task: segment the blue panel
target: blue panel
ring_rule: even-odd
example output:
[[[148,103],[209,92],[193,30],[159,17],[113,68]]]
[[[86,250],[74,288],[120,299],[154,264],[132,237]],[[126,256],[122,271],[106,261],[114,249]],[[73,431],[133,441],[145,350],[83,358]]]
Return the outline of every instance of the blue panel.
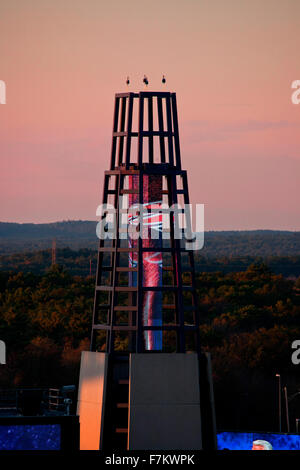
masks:
[[[220,450],[251,450],[252,448],[253,441],[258,440],[263,440],[269,442],[272,446],[274,450],[300,450],[300,435],[296,434],[263,433],[227,432],[221,432],[217,434],[218,448]]]
[[[59,424],[31,425],[26,424],[22,425],[0,425],[0,450],[60,450],[61,440],[61,428]]]
[[[221,432],[223,433],[218,433],[217,437],[217,441],[218,449],[221,450],[227,449],[230,450],[251,450],[252,446],[253,438],[253,433],[225,432]]]

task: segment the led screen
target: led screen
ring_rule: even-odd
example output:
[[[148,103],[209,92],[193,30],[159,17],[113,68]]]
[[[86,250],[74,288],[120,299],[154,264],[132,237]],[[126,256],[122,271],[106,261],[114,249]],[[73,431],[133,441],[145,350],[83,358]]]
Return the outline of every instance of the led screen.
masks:
[[[145,210],[143,217],[143,247],[154,248],[159,251],[143,252],[143,285],[146,287],[158,287],[162,285],[162,252],[158,250],[162,247],[161,227],[162,223],[162,218],[161,214],[149,213]],[[144,326],[162,326],[162,291],[149,291],[145,293],[143,301],[143,322]],[[143,205],[145,209],[160,208],[162,201],[162,175],[144,175],[143,182]],[[144,337],[146,350],[162,350],[162,330],[159,331],[145,331]],[[138,176],[129,176],[129,188],[134,190],[138,189]],[[136,267],[138,262],[137,252],[129,253],[129,266]],[[138,215],[134,211],[129,214],[129,223],[133,226],[138,223],[139,219]],[[138,204],[138,195],[134,193],[129,196],[129,206],[133,207]],[[136,273],[132,271],[129,282],[130,286],[137,286],[137,281]],[[133,247],[137,246],[137,240],[129,238],[130,246]]]
[[[271,444],[273,450],[300,450],[300,435],[273,433],[268,433],[226,432],[221,432],[217,434],[218,448],[220,450],[252,450],[252,446],[254,441],[265,441]]]
[[[60,450],[61,438],[61,429],[59,424],[32,425],[26,424],[21,425],[0,425],[0,450]]]

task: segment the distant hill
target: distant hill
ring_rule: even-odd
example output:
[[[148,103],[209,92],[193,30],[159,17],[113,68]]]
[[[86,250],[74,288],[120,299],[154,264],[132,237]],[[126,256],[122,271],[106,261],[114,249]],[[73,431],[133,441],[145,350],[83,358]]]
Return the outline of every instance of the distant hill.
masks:
[[[87,249],[96,250],[98,245],[98,240],[96,236],[96,221],[64,221],[55,223],[39,224],[25,224],[0,222],[0,255],[27,252],[33,252],[50,249],[54,238],[56,239],[57,249],[69,248],[73,250]],[[300,232],[264,230],[254,230],[252,231],[210,231],[205,233],[205,247],[200,251],[201,256],[211,258],[248,256],[253,257],[296,256],[300,255]]]
[[[83,248],[96,249],[98,242],[96,235],[96,221],[79,221],[66,221],[51,223],[40,224],[26,223],[22,224],[16,223],[8,223],[0,222],[0,254],[4,254],[17,253],[26,251],[38,251],[47,249],[51,247],[54,237],[57,243],[57,247],[63,248],[68,247],[77,250]]]

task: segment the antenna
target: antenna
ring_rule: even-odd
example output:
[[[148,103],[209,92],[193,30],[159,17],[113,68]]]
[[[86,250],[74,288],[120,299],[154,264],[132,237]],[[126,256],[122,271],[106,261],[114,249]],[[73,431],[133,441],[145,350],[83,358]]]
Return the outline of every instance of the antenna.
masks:
[[[149,81],[146,75],[144,75],[143,82],[145,85],[145,87],[146,89],[149,83]]]

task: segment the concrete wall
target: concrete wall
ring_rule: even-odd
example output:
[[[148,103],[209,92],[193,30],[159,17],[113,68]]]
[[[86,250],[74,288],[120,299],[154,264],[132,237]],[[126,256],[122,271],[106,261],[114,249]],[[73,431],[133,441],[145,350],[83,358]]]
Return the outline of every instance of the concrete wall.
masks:
[[[161,353],[157,354],[131,354],[130,359],[129,400],[129,450],[143,449],[148,450],[173,450],[177,449],[194,450],[202,448],[200,407],[199,368],[198,358],[196,354],[170,354]]]
[[[103,418],[105,399],[106,378],[107,368],[107,354],[96,352],[82,352],[81,361],[79,387],[78,395],[77,412],[80,422],[80,450],[99,450],[101,447],[101,427],[103,423]]]

